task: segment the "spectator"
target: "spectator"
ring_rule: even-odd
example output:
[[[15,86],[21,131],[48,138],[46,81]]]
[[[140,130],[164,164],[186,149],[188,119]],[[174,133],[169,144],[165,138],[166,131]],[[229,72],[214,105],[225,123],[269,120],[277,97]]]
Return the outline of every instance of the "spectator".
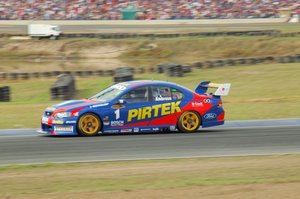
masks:
[[[295,12],[299,12],[300,0],[155,0],[157,1],[149,0],[8,0],[0,0],[0,19],[11,20],[85,20],[92,19],[99,20],[103,19],[110,20],[117,20],[122,19],[122,11],[130,5],[135,5],[138,10],[137,18],[141,20],[166,19],[209,19],[216,18],[220,19],[233,18],[270,18],[279,17],[279,9],[289,7],[294,7]]]

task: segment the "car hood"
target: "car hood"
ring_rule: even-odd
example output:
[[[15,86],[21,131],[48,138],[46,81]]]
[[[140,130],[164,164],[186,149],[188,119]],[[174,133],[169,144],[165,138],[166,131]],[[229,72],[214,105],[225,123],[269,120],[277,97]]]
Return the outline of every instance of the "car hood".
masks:
[[[109,104],[106,102],[101,102],[94,100],[69,100],[71,101],[66,101],[59,104],[55,105],[52,106],[47,108],[46,111],[59,111],[57,112],[64,111],[70,111],[76,109],[84,108],[89,107],[99,107],[106,106]]]

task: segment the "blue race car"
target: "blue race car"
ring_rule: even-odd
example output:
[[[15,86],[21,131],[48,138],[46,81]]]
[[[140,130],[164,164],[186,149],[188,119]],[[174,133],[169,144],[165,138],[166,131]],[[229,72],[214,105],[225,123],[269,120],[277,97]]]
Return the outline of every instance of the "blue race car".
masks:
[[[208,81],[200,83],[194,92],[177,84],[161,81],[142,80],[144,81],[133,81],[116,84],[102,91],[86,100],[73,100],[64,102],[47,108],[44,113],[41,119],[41,128],[40,132],[50,135],[73,135],[94,136],[101,133],[128,133],[170,131],[174,131],[179,130],[183,132],[193,132],[198,130],[201,125],[204,128],[224,124],[224,112],[221,97],[227,95],[230,89],[230,84],[215,84]],[[215,94],[207,94],[208,88],[216,88]]]

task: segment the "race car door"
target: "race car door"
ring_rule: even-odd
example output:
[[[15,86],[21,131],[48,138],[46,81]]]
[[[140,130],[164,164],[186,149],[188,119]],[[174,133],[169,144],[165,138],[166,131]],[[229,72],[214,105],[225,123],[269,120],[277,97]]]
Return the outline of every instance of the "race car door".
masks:
[[[135,88],[127,92],[118,99],[112,107],[114,112],[112,118],[115,118],[115,121],[111,121],[111,128],[120,127],[118,128],[135,127],[148,126],[152,118],[151,111],[152,111],[151,106],[149,103],[149,89],[151,89],[147,86],[140,86],[142,87]]]
[[[180,104],[183,97],[183,95],[181,91],[175,88],[170,87],[166,86],[151,86],[151,93],[152,98],[150,99],[151,103],[152,106],[154,110],[153,117],[150,124],[152,126],[164,127],[165,126],[176,126],[177,122],[176,112],[181,112]]]

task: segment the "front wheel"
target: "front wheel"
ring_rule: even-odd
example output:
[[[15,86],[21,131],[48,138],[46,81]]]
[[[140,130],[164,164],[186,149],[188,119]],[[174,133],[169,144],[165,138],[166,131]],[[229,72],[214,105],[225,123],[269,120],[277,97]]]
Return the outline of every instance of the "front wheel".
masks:
[[[178,121],[178,127],[180,131],[187,132],[193,132],[197,131],[201,123],[201,119],[198,113],[194,111],[185,111],[180,117]]]
[[[57,40],[57,36],[51,35],[50,38],[52,40]]]
[[[79,135],[86,136],[93,136],[97,135],[100,130],[102,125],[100,120],[98,116],[92,113],[84,113],[80,118],[78,124],[78,131]]]

